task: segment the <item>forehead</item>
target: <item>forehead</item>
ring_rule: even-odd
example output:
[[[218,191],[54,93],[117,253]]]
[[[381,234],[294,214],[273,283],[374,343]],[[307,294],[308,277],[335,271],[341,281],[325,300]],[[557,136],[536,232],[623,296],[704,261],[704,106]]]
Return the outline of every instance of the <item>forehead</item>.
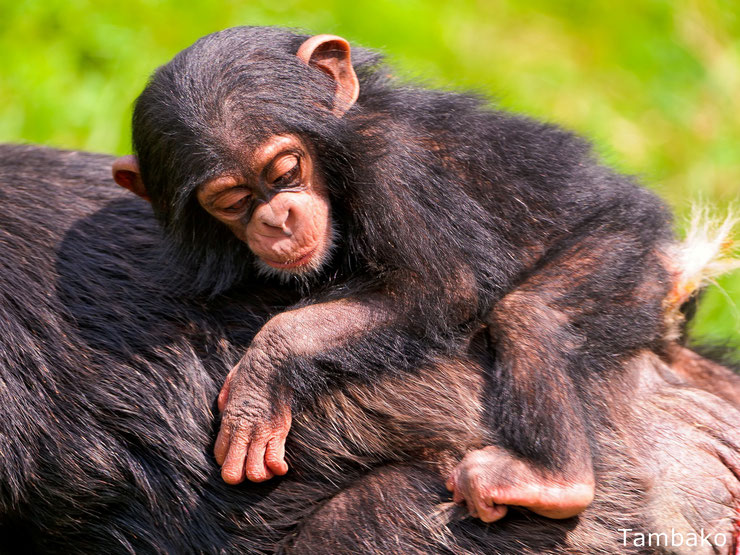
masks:
[[[261,174],[264,169],[278,156],[287,152],[306,152],[305,142],[297,135],[291,134],[280,134],[271,136],[252,146],[245,141],[241,147],[235,147],[235,157],[238,162],[238,168],[234,171],[228,171],[207,180],[199,186],[197,192],[199,196],[216,194],[222,191],[236,186],[244,179],[252,178]]]
[[[276,157],[287,152],[306,152],[306,143],[299,135],[288,133],[272,134],[266,138],[252,142],[245,139],[242,144],[232,148],[233,155],[238,165],[243,171],[246,178],[249,174],[256,175],[263,171]]]
[[[291,134],[282,134],[272,136],[255,147],[251,158],[256,170],[259,170],[271,161],[278,155],[287,151],[304,150],[304,144],[299,136]]]

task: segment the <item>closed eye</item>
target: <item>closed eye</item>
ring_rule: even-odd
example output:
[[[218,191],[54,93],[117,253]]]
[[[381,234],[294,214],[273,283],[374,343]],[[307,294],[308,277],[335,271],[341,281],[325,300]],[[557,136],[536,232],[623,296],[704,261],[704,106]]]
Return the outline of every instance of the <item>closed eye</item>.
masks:
[[[251,195],[245,194],[237,200],[231,204],[227,206],[220,208],[223,212],[232,214],[237,213],[244,209],[250,199]]]
[[[296,163],[287,171],[285,172],[279,177],[273,181],[273,186],[277,188],[282,188],[287,187],[293,184],[299,176],[300,170],[300,164],[297,158]]]

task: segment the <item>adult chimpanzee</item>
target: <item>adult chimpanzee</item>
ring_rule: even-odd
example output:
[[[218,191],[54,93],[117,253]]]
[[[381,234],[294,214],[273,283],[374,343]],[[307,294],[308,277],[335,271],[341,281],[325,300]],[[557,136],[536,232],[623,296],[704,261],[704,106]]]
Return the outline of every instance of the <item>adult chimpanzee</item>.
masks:
[[[486,394],[487,419],[496,441],[485,453],[465,459],[448,480],[457,501],[466,500],[471,513],[489,522],[504,516],[507,504],[523,506],[542,515],[563,518],[579,513],[593,500],[592,435],[588,422],[598,418],[599,402],[589,402],[626,358],[644,348],[659,349],[668,279],[660,257],[671,241],[668,215],[658,198],[596,162],[585,142],[558,128],[489,109],[476,97],[399,85],[374,53],[351,48],[343,38],[326,35],[310,37],[280,29],[242,27],[208,35],[158,69],[136,103],[133,124],[134,157],[121,158],[113,165],[116,182],[152,201],[155,213],[179,246],[180,256],[199,269],[196,285],[218,292],[237,282],[254,291],[273,283],[300,293],[300,301],[267,321],[227,379],[218,401],[225,414],[214,450],[226,482],[259,481],[287,472],[283,446],[294,411],[303,409],[331,384],[357,378],[372,381],[388,369],[410,371],[435,354],[456,352],[476,326],[487,322],[495,361],[491,366]]]
[[[0,144],[0,553],[466,553],[569,554],[666,552],[692,554],[730,553],[740,493],[740,380],[729,371],[674,344],[663,359],[647,351],[630,360],[602,392],[607,401],[599,421],[592,422],[597,493],[595,500],[577,519],[553,520],[515,509],[493,527],[474,519],[456,519],[443,480],[459,460],[497,437],[482,424],[483,365],[489,365],[485,336],[479,332],[464,355],[442,358],[411,375],[381,376],[373,384],[345,383],[296,416],[287,444],[292,470],[287,476],[261,484],[229,486],[218,477],[213,456],[213,402],[229,366],[236,361],[275,305],[292,302],[285,290],[233,290],[206,303],[171,294],[173,278],[183,279],[146,204],[116,188],[108,176],[113,157]]]

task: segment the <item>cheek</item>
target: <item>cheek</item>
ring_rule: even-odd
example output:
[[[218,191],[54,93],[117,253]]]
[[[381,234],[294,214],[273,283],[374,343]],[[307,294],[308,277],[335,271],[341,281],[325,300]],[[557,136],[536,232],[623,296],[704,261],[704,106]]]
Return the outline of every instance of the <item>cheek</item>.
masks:
[[[312,195],[303,202],[297,205],[291,212],[291,216],[288,221],[288,225],[295,235],[297,241],[308,243],[316,243],[320,241],[325,237],[330,226],[330,209],[327,200],[317,195]]]
[[[249,243],[249,234],[248,225],[244,223],[241,222],[237,223],[233,223],[227,224],[227,226],[236,238],[248,245]]]

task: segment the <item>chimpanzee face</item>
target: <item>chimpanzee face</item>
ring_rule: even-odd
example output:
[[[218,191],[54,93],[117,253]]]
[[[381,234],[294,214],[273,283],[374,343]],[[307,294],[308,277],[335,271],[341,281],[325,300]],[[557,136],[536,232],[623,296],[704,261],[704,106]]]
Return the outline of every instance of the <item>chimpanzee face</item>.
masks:
[[[256,257],[258,268],[265,273],[285,278],[296,275],[307,276],[318,272],[328,261],[335,242],[327,187],[316,157],[309,143],[300,136],[276,130],[257,146],[226,145],[237,162],[226,164],[231,169],[199,185],[195,192],[199,204],[209,214],[228,227],[237,238],[245,243]],[[334,88],[333,102],[326,109],[334,117],[341,118],[354,104],[359,95],[359,82],[352,66],[349,45],[345,39],[330,35],[317,35],[306,40],[295,53],[299,60],[330,78],[325,81]],[[137,156],[129,155],[117,159],[113,165],[113,177],[118,184],[146,199],[151,200],[147,185],[143,182]],[[161,110],[177,109],[165,103]],[[160,206],[162,198],[154,198],[155,204]]]
[[[257,258],[261,269],[272,274],[307,274],[319,270],[328,259],[333,243],[330,204],[326,187],[322,176],[307,144],[300,137],[293,135],[273,135],[245,157],[247,161],[239,175],[232,173],[216,177],[200,186],[197,192],[198,202],[206,211],[229,228],[239,239],[246,243]]]

